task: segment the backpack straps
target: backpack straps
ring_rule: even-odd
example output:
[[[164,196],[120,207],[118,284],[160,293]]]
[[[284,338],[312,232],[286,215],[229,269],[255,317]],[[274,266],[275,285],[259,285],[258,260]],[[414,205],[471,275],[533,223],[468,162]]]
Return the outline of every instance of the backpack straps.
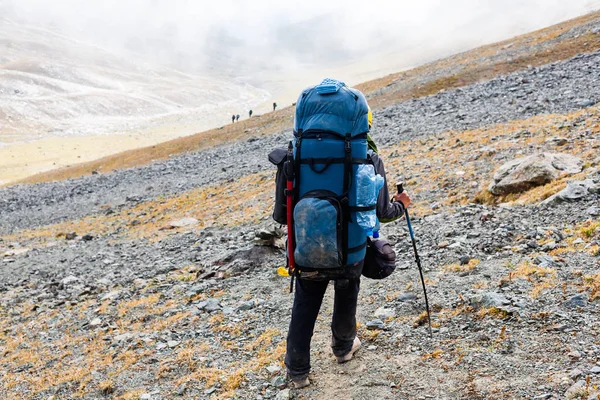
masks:
[[[352,138],[350,133],[347,133],[344,140],[344,173],[342,195],[342,205],[344,218],[342,230],[342,244],[343,248],[342,251],[343,257],[342,264],[347,265],[349,239],[348,224],[350,220],[349,196],[350,182],[353,167],[352,162],[352,144],[351,142]]]

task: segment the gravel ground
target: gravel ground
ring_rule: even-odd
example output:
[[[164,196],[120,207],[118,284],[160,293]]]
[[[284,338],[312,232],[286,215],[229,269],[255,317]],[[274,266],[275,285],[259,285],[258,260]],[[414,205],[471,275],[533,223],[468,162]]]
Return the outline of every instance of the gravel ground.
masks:
[[[282,357],[293,298],[287,292],[288,281],[274,272],[283,263],[282,233],[267,219],[230,228],[193,226],[152,240],[130,238],[118,230],[94,237],[31,239],[0,239],[0,398],[55,399],[70,398],[171,399],[176,398],[239,399],[387,399],[493,399],[596,399],[600,375],[600,260],[599,193],[590,193],[578,201],[557,206],[523,205],[439,204],[452,188],[431,188],[421,194],[432,208],[426,217],[413,220],[432,309],[433,339],[427,337],[422,293],[404,220],[388,224],[382,232],[397,249],[398,270],[385,281],[362,280],[358,319],[363,348],[349,364],[336,365],[329,350],[332,297],[329,291],[312,341],[313,385],[299,392],[287,389]],[[289,131],[272,137],[254,139],[192,154],[182,155],[144,167],[61,182],[0,189],[0,235],[107,211],[102,206],[127,212],[132,206],[213,183],[233,185],[239,177],[271,168],[265,156],[270,148],[284,144]],[[384,148],[400,143],[417,144],[425,136],[480,127],[546,113],[563,113],[592,106],[600,100],[600,53],[595,53],[377,110],[375,136]],[[534,146],[556,147],[555,142],[527,142],[534,133],[515,132],[503,142],[515,144],[508,150],[494,149],[496,158],[473,158],[479,163],[511,159]],[[566,126],[565,151],[580,149],[581,143],[598,146],[599,137],[581,133],[582,121]],[[598,184],[600,176],[593,164],[581,173]],[[456,152],[474,152],[481,143],[456,145]],[[597,122],[597,113],[587,110],[581,119]],[[462,185],[452,170],[446,176],[453,185]],[[446,135],[438,141],[453,147],[454,137]],[[421,179],[436,171],[423,167]]]

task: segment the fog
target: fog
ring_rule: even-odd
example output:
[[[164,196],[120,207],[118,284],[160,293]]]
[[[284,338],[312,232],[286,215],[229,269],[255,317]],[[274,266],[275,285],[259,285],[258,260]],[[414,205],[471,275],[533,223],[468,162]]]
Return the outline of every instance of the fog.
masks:
[[[305,0],[301,2],[262,0],[247,1],[239,0],[198,1],[188,0],[107,0],[90,2],[85,0],[0,0],[0,15],[5,18],[39,26],[49,27],[70,37],[125,54],[190,72],[212,74],[245,80],[258,85],[271,73],[279,77],[304,71],[316,71],[370,58],[375,60],[380,56],[383,69],[401,69],[483,44],[493,42],[550,25],[600,8],[600,0],[455,0],[451,1],[413,0],[327,1]],[[383,53],[394,57],[381,57]]]

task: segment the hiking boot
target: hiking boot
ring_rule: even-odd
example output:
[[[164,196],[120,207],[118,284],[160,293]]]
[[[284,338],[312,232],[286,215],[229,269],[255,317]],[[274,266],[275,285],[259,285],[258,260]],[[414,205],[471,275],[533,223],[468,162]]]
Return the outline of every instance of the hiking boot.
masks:
[[[291,385],[293,389],[300,389],[306,387],[310,385],[310,382],[308,376],[305,377],[296,379],[292,378]]]
[[[336,356],[337,362],[340,363],[344,363],[349,361],[353,358],[353,354],[360,348],[361,344],[361,343],[358,337],[355,337],[351,350],[345,355],[343,356]]]

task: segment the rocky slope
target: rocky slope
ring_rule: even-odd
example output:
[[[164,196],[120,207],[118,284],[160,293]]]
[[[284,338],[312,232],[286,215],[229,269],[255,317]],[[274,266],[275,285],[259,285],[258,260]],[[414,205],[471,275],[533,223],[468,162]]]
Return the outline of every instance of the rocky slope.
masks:
[[[273,169],[266,159],[268,149],[286,144],[290,131],[264,138],[248,131],[248,140],[170,159],[144,167],[59,182],[0,189],[0,394],[0,398],[76,398],[167,399],[178,398],[307,399],[438,398],[453,399],[516,398],[596,398],[600,375],[600,236],[599,207],[600,89],[598,84],[600,53],[596,52],[382,108],[375,113],[375,138],[381,145],[390,183],[401,174],[416,201],[412,211],[433,313],[434,338],[427,337],[422,294],[406,228],[402,219],[386,226],[383,233],[393,243],[400,259],[397,271],[387,280],[362,282],[358,321],[364,347],[350,364],[336,365],[329,349],[332,301],[330,290],[313,338],[313,386],[298,392],[288,391],[282,362],[292,298],[287,292],[289,281],[275,274],[282,262],[281,231],[270,223]],[[505,162],[539,152],[563,153],[581,157],[584,170],[522,193],[496,198],[486,191],[495,171]],[[572,202],[540,204],[572,181],[589,180],[594,188]]]

